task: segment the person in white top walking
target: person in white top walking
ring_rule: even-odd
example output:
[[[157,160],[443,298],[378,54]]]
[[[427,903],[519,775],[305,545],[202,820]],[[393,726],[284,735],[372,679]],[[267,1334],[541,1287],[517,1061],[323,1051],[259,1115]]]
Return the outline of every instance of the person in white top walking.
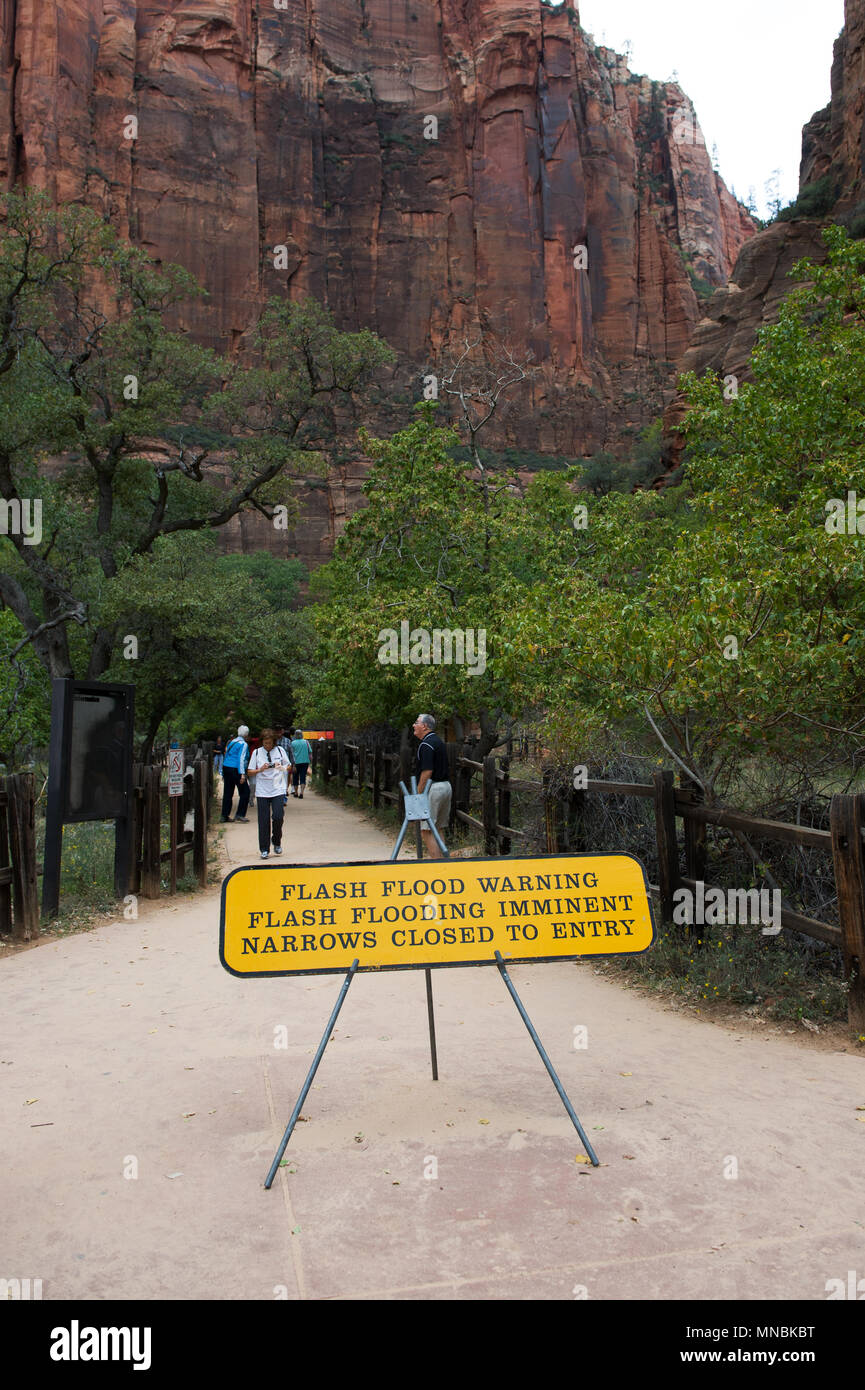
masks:
[[[253,752],[248,769],[248,776],[255,779],[256,799],[261,859],[269,858],[271,836],[275,856],[282,853],[282,833],[288,770],[291,763],[285,750],[277,745],[274,730],[266,727],[261,733],[261,745]]]

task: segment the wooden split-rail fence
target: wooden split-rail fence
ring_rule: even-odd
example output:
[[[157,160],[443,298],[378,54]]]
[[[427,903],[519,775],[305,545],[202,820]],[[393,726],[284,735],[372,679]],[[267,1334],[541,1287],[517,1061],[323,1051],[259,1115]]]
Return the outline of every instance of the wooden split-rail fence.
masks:
[[[676,787],[672,771],[657,771],[649,784],[588,779],[584,788],[563,790],[551,769],[538,780],[511,777],[511,758],[504,756],[471,757],[472,746],[447,743],[449,776],[453,789],[450,830],[458,821],[482,833],[485,855],[511,854],[514,839],[528,841],[528,833],[511,825],[511,795],[529,795],[541,807],[547,853],[591,852],[591,829],[587,812],[587,795],[647,798],[654,805],[659,883],[651,886],[658,895],[662,920],[672,923],[675,891],[684,887],[696,892],[697,882],[707,883],[707,826],[714,825],[751,840],[793,844],[821,849],[831,856],[836,889],[839,926],[817,920],[781,905],[781,926],[840,948],[849,982],[848,1021],[861,1033],[865,1032],[865,794],[836,794],[831,798],[829,830],[764,819],[731,809],[703,804],[701,788],[683,776]],[[399,780],[408,785],[416,763],[406,740],[396,753],[357,737],[313,745],[313,766],[325,782],[371,791],[374,806],[390,802],[404,815]],[[683,865],[680,860],[677,820],[683,821]],[[480,805],[471,799],[479,775]]]
[[[132,790],[132,855],[127,892],[151,899],[161,896],[164,865],[169,893],[176,891],[177,877],[185,872],[187,855],[192,857],[192,871],[201,886],[207,883],[207,836],[213,802],[212,744],[189,751],[182,797],[169,799],[164,765],[133,763]],[[38,937],[40,920],[39,881],[42,870],[37,863],[36,794],[34,773],[21,773],[0,778],[0,935],[11,936],[14,942],[24,942]],[[162,848],[163,824],[169,825],[169,845]],[[169,800],[177,802],[173,816]]]

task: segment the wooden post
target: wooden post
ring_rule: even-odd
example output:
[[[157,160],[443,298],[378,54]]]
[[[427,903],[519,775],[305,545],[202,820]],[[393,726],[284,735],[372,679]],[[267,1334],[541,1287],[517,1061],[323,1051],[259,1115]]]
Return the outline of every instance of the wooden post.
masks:
[[[9,857],[8,814],[8,783],[6,778],[0,778],[0,933],[7,935],[11,934],[13,928],[12,907],[12,870]]]
[[[586,821],[587,793],[585,789],[576,789],[572,786],[568,796],[568,825],[569,847],[572,852],[584,853],[588,851]]]
[[[170,882],[169,891],[172,895],[176,892],[177,870],[178,813],[178,803],[183,799],[176,796],[169,796],[169,822]]]
[[[546,852],[552,854],[557,853],[559,848],[558,801],[552,792],[552,773],[550,769],[545,769],[542,774],[543,790],[543,802]]]
[[[458,772],[457,801],[458,807],[466,814],[470,814],[471,790],[473,771],[470,767],[461,767]],[[470,758],[472,749],[468,743],[464,742],[460,751],[460,756],[464,758]]]
[[[446,745],[448,764],[448,776],[452,789],[451,805],[448,824],[449,833],[454,831],[456,824],[457,797],[458,791],[458,774],[457,763],[458,751],[457,744],[453,741],[449,741]]]
[[[206,886],[207,878],[207,851],[208,809],[206,781],[209,774],[207,761],[200,759],[194,763],[193,788],[193,870],[197,877],[200,886]]]
[[[510,779],[509,775],[510,757],[501,758],[500,765],[501,777],[498,790],[498,821],[500,825],[510,826],[511,806]],[[511,837],[501,836],[499,843],[499,851],[503,856],[511,853]]]
[[[144,805],[143,786],[145,767],[140,763],[133,763],[131,798],[132,830],[132,840],[129,885],[129,892],[138,896],[141,889],[141,863],[144,816]]]
[[[673,913],[673,894],[679,882],[679,872],[675,820],[674,783],[672,771],[656,771],[653,775],[661,907],[662,921],[671,922]]]
[[[490,855],[497,854],[498,844],[496,830],[496,757],[488,754],[483,760],[482,787],[482,818],[484,829],[484,852]]]
[[[413,768],[413,761],[407,733],[403,730],[400,747],[399,778],[409,790]],[[405,804],[403,795],[400,790],[398,808],[400,821],[405,818]]]
[[[834,794],[830,804],[830,827],[845,971],[851,977],[848,998],[848,1023],[859,1033],[865,1033],[865,922],[865,858],[862,845],[863,797],[853,794]]]
[[[684,832],[685,876],[695,881],[705,881],[707,870],[707,825],[683,816]],[[680,778],[681,789],[689,794],[692,805],[701,804],[704,800],[702,786],[682,772]]]
[[[39,912],[36,867],[35,817],[35,786],[32,772],[7,776],[9,833],[14,909],[14,939],[20,941],[29,940],[39,935]]]
[[[202,748],[202,758],[204,765],[204,780],[206,796],[206,822],[209,826],[212,809],[212,803],[214,792],[214,784],[213,751],[214,745],[213,741],[204,741]]]
[[[377,809],[381,801],[382,763],[382,750],[380,744],[376,743],[373,755],[373,806]]]
[[[340,793],[345,789],[345,748],[343,740],[337,740],[337,776]]]
[[[359,792],[363,792],[365,788],[367,757],[366,743],[365,740],[359,740],[358,751],[358,776]]]
[[[144,772],[143,838],[141,887],[143,896],[148,899],[159,898],[161,890],[161,769],[158,764],[147,767]]]

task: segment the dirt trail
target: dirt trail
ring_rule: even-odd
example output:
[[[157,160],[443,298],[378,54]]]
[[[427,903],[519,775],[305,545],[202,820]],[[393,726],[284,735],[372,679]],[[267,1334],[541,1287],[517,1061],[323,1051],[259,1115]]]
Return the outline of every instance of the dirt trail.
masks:
[[[865,1217],[860,1194],[865,1131],[865,1068],[856,1054],[803,1049],[796,1038],[721,1027],[672,1010],[598,976],[589,962],[514,967],[511,973],[602,1162],[596,1171],[574,1160],[581,1146],[495,969],[441,970],[434,975],[440,1082],[430,1080],[423,973],[363,975],[354,982],[274,1188],[265,1193],[262,1182],[339,988],[336,977],[242,980],[225,973],[218,960],[218,891],[185,901],[144,904],[138,922],[117,921],[0,961],[4,1113],[1,1148],[4,1278],[42,1278],[44,1298],[574,1298],[826,1298],[826,1280],[865,1272]],[[287,806],[285,862],[389,858],[393,839],[356,813],[312,792]],[[254,822],[226,827],[227,864],[259,863]],[[572,1049],[577,1025],[588,1028],[588,1049]],[[273,1046],[278,1026],[287,1028],[288,1049]]]

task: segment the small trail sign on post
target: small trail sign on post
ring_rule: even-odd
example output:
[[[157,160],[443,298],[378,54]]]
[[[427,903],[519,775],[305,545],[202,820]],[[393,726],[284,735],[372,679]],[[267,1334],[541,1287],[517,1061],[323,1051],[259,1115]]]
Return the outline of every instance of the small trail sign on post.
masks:
[[[182,798],[185,767],[185,758],[183,749],[172,743],[168,755],[168,792],[170,800],[170,891],[173,895],[176,891],[177,873],[177,843],[179,831],[179,798]]]
[[[168,772],[168,789],[170,797],[179,797],[183,795],[183,782],[185,770],[185,757],[183,749],[172,746],[169,751]]]

